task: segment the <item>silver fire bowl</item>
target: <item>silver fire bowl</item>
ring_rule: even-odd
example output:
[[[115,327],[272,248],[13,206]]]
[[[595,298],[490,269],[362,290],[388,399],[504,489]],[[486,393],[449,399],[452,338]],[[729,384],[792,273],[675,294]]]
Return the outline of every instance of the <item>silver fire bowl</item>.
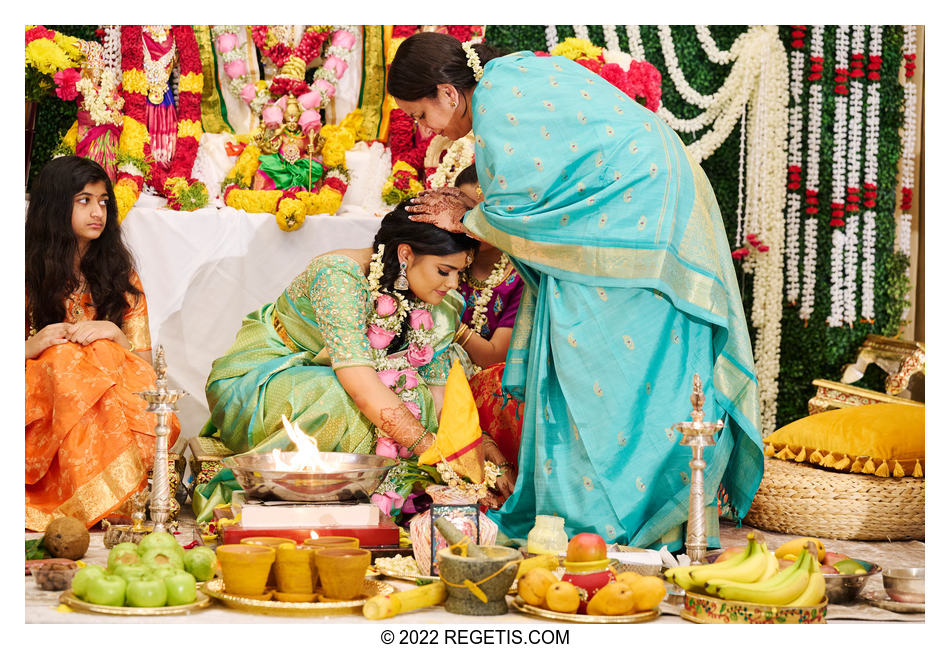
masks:
[[[224,466],[232,469],[236,479],[243,488],[248,499],[314,502],[320,503],[365,502],[383,480],[390,469],[397,465],[396,459],[367,454],[320,452],[320,460],[327,468],[320,471],[290,471],[279,467],[270,453],[262,453],[228,457],[221,460]],[[282,452],[279,459],[290,464],[296,454],[292,452]]]

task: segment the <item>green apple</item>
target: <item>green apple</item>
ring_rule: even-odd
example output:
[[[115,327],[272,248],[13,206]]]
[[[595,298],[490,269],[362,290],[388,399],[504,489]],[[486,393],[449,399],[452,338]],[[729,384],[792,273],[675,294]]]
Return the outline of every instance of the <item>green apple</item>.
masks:
[[[107,561],[107,566],[110,571],[114,571],[115,567],[119,565],[131,565],[139,562],[138,546],[133,543],[125,542],[116,545],[110,550]]]
[[[167,594],[167,605],[172,606],[188,604],[195,601],[197,595],[195,578],[191,573],[181,570],[164,578],[164,582]]]
[[[171,567],[179,570],[184,568],[183,558],[178,553],[171,549],[165,548],[154,548],[147,551],[141,555],[141,563],[148,568],[153,570],[165,567]]]
[[[94,564],[90,564],[77,571],[72,580],[71,587],[74,595],[80,599],[85,599],[87,586],[90,580],[97,576],[101,576],[106,574],[105,570],[102,566]]]
[[[178,572],[180,570],[170,565],[167,566],[165,566],[153,569],[149,571],[152,577],[164,580],[168,576]]]
[[[104,574],[99,576],[94,576],[90,578],[86,586],[86,594],[85,601],[95,604],[111,606],[121,606],[125,603],[126,589],[126,581],[120,577],[115,575]]]
[[[153,549],[171,549],[176,551],[182,558],[185,552],[171,533],[165,532],[152,532],[142,538],[138,545],[138,553],[144,556],[145,553]]]
[[[165,605],[167,595],[164,581],[150,576],[140,579],[134,580],[128,583],[125,596],[125,602],[127,606],[138,607],[160,607]]]
[[[217,558],[214,550],[206,546],[197,546],[185,552],[184,563],[184,568],[194,576],[197,581],[205,581],[213,578],[216,572],[217,566]]]
[[[132,565],[119,565],[113,570],[112,574],[121,578],[128,583],[132,581],[144,578],[150,575],[150,571],[144,564],[134,564]]]

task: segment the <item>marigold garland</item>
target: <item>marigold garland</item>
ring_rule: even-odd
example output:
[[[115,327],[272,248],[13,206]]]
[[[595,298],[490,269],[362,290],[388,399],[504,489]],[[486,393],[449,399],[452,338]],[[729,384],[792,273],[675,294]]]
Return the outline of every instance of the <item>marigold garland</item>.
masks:
[[[194,32],[190,25],[174,25],[170,31],[178,49],[179,85],[177,114],[178,120],[178,131],[174,156],[167,170],[154,164],[148,184],[156,193],[168,199],[170,206],[190,206],[192,210],[204,206],[200,198],[207,195],[207,191],[199,181],[193,178],[192,172],[202,131],[200,108],[203,80],[201,60]],[[144,70],[144,57],[141,25],[127,25],[122,28],[121,41],[123,80],[123,97],[125,101],[125,115],[141,125],[146,124],[146,106],[148,86]],[[150,160],[150,143],[146,138],[143,148],[143,157]],[[197,183],[201,188],[193,188]]]
[[[300,228],[308,215],[321,214],[335,214],[340,206],[349,184],[349,173],[345,165],[345,152],[354,146],[364,117],[359,109],[355,109],[337,125],[325,125],[319,132],[324,141],[321,160],[313,163],[323,166],[322,183],[318,191],[307,191],[301,188],[291,188],[287,190],[249,190],[260,163],[261,150],[255,143],[247,143],[238,156],[238,160],[223,182],[225,205],[253,213],[274,213],[278,226],[285,231],[292,231]]]

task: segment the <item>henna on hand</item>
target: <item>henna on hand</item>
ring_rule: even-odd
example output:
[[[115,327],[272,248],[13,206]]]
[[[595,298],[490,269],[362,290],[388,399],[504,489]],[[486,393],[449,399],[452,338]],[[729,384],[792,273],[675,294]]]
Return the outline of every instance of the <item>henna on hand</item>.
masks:
[[[381,424],[380,429],[400,444],[407,448],[427,432],[420,422],[403,403],[397,406],[384,408],[380,411]],[[419,454],[433,442],[424,438],[412,449],[414,453]]]

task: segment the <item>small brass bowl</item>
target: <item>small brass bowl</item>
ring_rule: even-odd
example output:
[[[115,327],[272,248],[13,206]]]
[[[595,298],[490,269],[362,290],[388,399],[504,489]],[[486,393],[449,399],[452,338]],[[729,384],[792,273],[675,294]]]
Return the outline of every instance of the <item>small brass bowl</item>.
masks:
[[[898,602],[919,603],[925,603],[925,568],[889,568],[884,570],[882,578],[885,590],[891,599]]]

